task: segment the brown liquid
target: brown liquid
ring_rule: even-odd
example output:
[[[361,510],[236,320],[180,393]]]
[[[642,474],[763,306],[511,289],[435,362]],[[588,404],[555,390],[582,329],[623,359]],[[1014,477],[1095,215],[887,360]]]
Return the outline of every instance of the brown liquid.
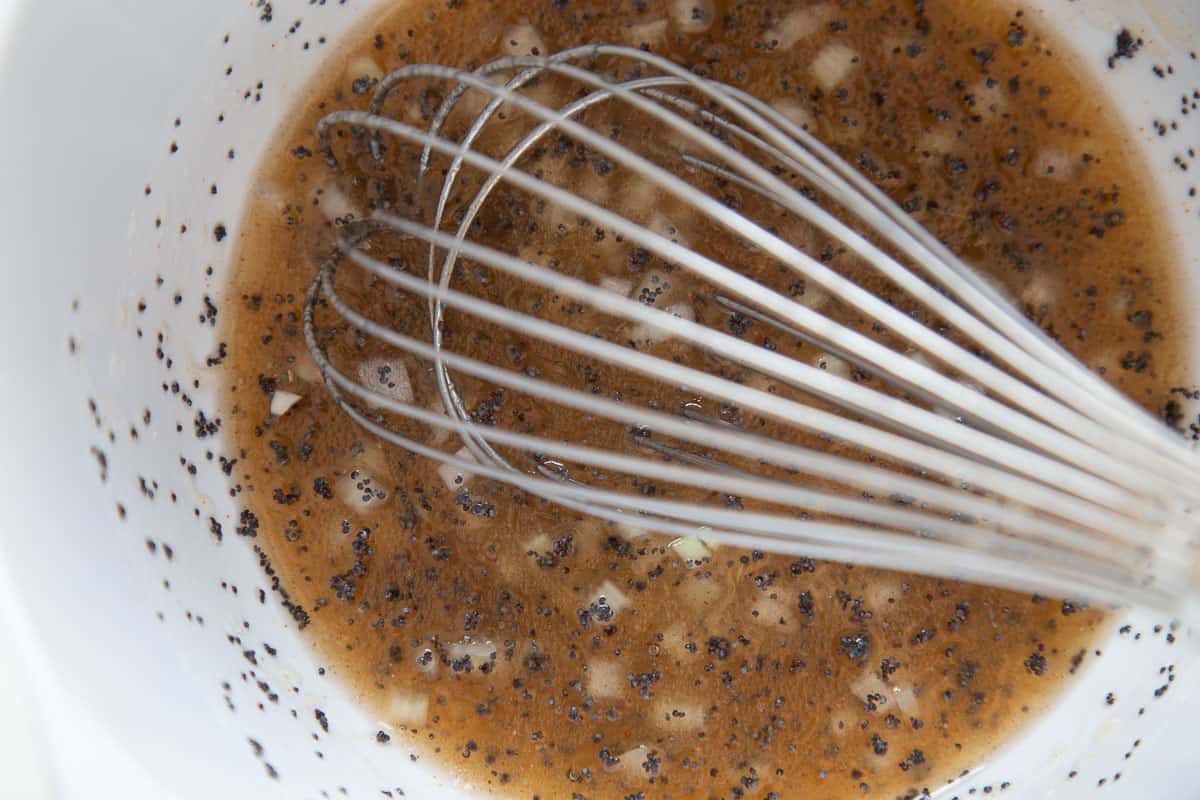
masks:
[[[392,744],[429,754],[501,797],[659,798],[892,796],[945,781],[980,760],[1025,718],[1045,705],[1080,663],[1103,617],[1061,602],[911,575],[720,548],[702,566],[688,569],[661,536],[638,536],[476,478],[449,489],[429,461],[378,444],[330,404],[303,344],[299,319],[305,289],[330,243],[328,174],[312,133],[322,113],[367,104],[353,82],[406,63],[476,64],[501,53],[508,25],[530,23],[552,51],[587,41],[641,42],[645,23],[667,17],[660,6],[579,1],[533,11],[518,3],[409,4],[372,22],[340,52],[277,137],[244,222],[232,318],[226,415],[241,451],[235,474],[247,512],[241,532],[258,536],[323,658],[389,726]],[[795,3],[717,3],[708,32],[685,35],[671,22],[653,50],[772,101],[786,96],[810,113],[814,131],[862,168],[939,237],[1022,300],[1028,313],[1084,360],[1152,410],[1163,409],[1185,352],[1176,324],[1178,287],[1149,196],[1122,133],[1095,104],[1073,65],[1032,22],[1000,4],[923,3],[925,13],[873,3],[834,4],[804,40],[786,51],[755,46]],[[479,239],[543,262],[569,254],[560,266],[594,280],[606,275],[664,289],[656,304],[688,302],[700,320],[808,362],[818,354],[810,347],[728,316],[702,285],[579,222],[508,191],[484,211]],[[771,423],[699,397],[451,315],[445,321],[449,346],[567,383],[672,411],[691,401],[753,430],[778,433]],[[482,421],[611,448],[631,449],[625,429],[550,410],[532,398],[463,380],[463,399]],[[454,285],[582,330],[613,332],[611,321],[561,298],[468,264]],[[668,202],[655,200],[652,211],[691,246],[785,292],[776,265],[699,225]],[[343,292],[386,324],[424,339],[428,324],[424,300],[391,294],[346,274]],[[525,164],[595,188],[596,154],[551,142]],[[396,354],[359,338],[322,310],[334,362],[349,365]],[[851,47],[860,57],[837,87],[820,91],[808,65],[830,43]],[[656,353],[753,383],[756,378],[670,342],[638,343]],[[418,404],[432,404],[435,385],[426,364],[404,359]],[[383,241],[374,254],[404,259],[423,273],[422,250]],[[282,418],[268,415],[271,391],[290,390],[305,398]],[[396,94],[396,113],[429,111],[428,99],[416,89]],[[600,108],[591,123],[607,122],[632,147],[638,128]],[[414,185],[399,148],[388,157],[396,188]],[[451,451],[460,445],[393,419],[393,427]],[[768,221],[772,210],[727,189],[747,216]],[[367,175],[360,142],[343,144],[352,175]],[[830,302],[821,311],[869,332],[852,311]],[[828,262],[849,276],[862,269],[834,248]],[[341,190],[362,207],[368,192],[343,181]],[[522,215],[532,222],[515,243],[511,223]],[[597,594],[630,602],[611,615]]]

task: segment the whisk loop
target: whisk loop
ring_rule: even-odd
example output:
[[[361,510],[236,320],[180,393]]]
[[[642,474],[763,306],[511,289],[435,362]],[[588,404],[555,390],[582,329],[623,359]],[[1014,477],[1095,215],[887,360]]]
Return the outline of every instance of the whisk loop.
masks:
[[[760,100],[639,49],[596,44],[548,56],[503,57],[470,72],[432,64],[404,67],[381,79],[367,111],[334,111],[319,123],[323,155],[334,170],[344,174],[347,158],[335,152],[335,131],[365,138],[369,166],[384,167],[396,147],[411,146],[418,199],[410,205],[379,199],[362,221],[340,227],[340,245],[310,286],[303,319],[306,339],[334,400],[365,430],[413,452],[613,523],[714,542],[906,570],[1103,603],[1134,603],[1175,610],[1197,592],[1196,455],[1183,441],[1064,351],[982,278],[812,134]],[[567,248],[543,266],[519,249],[529,239],[547,244],[554,231],[517,227],[525,206],[503,207],[510,193],[575,215],[606,236],[693,277],[702,300],[857,371],[843,375],[719,329],[686,304],[666,307],[602,287],[584,267],[589,250]],[[447,312],[565,351],[584,364],[607,365],[672,390],[679,388],[763,421],[758,432],[685,404],[677,414],[474,357],[447,344]],[[343,326],[432,367],[441,410],[374,391],[338,366],[327,345]],[[518,392],[578,421],[577,439],[477,421],[463,399],[463,380]],[[596,324],[583,331],[534,309],[488,299],[454,284],[463,264],[483,266],[501,279],[571,300]],[[428,301],[427,339],[370,318],[338,284],[342,269]],[[537,165],[557,138],[596,154],[600,189],[555,180]],[[870,335],[821,306],[768,286],[726,255],[734,247],[871,324]],[[433,81],[453,84],[425,129],[387,113],[397,88]],[[721,244],[702,248],[651,218],[629,198],[638,186],[657,193]],[[382,235],[425,247],[425,276],[383,257]],[[835,268],[807,251],[816,235],[835,242],[867,269],[860,274]],[[402,420],[457,434],[465,448],[454,453],[409,436]],[[588,429],[604,420],[628,431],[618,445],[590,443]],[[637,120],[646,127],[636,143],[596,120]],[[617,475],[678,488],[663,495],[623,489]],[[508,211],[508,236],[492,242],[485,217]],[[691,361],[652,343],[666,340],[703,355]],[[734,203],[712,189],[739,189],[747,199]],[[773,221],[801,224],[803,236],[791,237]],[[908,304],[879,294],[879,278]],[[715,505],[702,497],[738,498],[738,504]],[[920,309],[945,325],[944,331],[921,320]],[[420,202],[426,189],[437,190],[437,203]],[[741,371],[737,381],[711,363]]]

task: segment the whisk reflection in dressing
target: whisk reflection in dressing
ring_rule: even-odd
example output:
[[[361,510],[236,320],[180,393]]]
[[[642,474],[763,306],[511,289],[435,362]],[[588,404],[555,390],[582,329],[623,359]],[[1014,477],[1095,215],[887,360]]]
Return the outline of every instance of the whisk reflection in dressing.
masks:
[[[334,170],[342,170],[331,135],[340,128],[365,133],[377,161],[391,140],[422,146],[418,173],[424,186],[440,175],[432,160],[448,159],[431,219],[383,203],[359,224],[341,226],[339,252],[323,265],[306,296],[305,339],[336,402],[357,424],[383,439],[473,475],[496,479],[592,516],[680,537],[936,575],[1095,602],[1142,604],[1175,612],[1198,596],[1197,459],[1185,443],[1058,346],[997,291],[850,166],[787,115],[734,87],[705,79],[661,57],[620,46],[591,45],[548,56],[506,56],[469,72],[432,64],[400,68],[379,82],[369,110],[331,112],[319,124],[323,155]],[[663,309],[476,240],[480,212],[501,184],[572,212],[713,286],[712,303],[820,349],[829,363],[845,363],[891,387],[889,391],[757,345],[695,320],[686,304]],[[576,186],[521,170],[522,160],[554,135],[566,135],[668,196],[716,231],[769,257],[905,345],[897,350],[830,317],[816,306],[763,285],[614,203],[590,199]],[[779,427],[847,446],[871,458],[852,458],[777,435],[763,436],[690,407],[674,414],[598,395],[447,349],[442,335],[446,308],[459,313],[760,415]],[[603,338],[454,289],[456,264],[477,263],[631,324],[635,340],[670,337],[803,393],[788,398],[662,357],[615,334]],[[641,455],[477,423],[463,406],[455,374],[516,390],[586,420],[600,417],[624,425]],[[342,371],[328,358],[314,310],[325,305],[361,333],[432,363],[445,414],[392,395]],[[803,244],[715,198],[700,181],[732,185],[832,238],[962,337],[958,343],[807,253]],[[371,320],[337,292],[337,270],[348,263],[396,289],[429,298],[429,339],[419,339]],[[603,470],[763,502],[767,510],[728,508],[605,487]],[[453,84],[426,130],[383,113],[396,86],[430,79]],[[645,140],[667,143],[673,161],[632,148],[585,122],[588,111],[607,104],[646,120]],[[367,253],[372,236],[396,234],[428,244],[428,274],[423,278]],[[415,440],[388,426],[391,414],[459,434],[466,448],[452,453]],[[495,156],[479,148],[486,132],[528,121],[510,146]],[[483,176],[467,208],[451,209],[452,194],[470,170]],[[461,136],[450,136],[447,121],[459,106],[479,109]]]

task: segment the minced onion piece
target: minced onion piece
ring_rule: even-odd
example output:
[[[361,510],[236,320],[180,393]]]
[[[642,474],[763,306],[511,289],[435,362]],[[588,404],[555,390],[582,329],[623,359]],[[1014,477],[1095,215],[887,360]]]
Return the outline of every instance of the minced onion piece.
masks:
[[[331,222],[355,217],[356,207],[335,182],[327,182],[320,190],[319,201],[320,209],[325,218]]]
[[[363,362],[358,366],[357,373],[359,383],[365,388],[374,393],[393,401],[405,404],[413,403],[414,393],[407,369],[401,361],[393,359],[375,358]]]
[[[857,52],[846,45],[839,43],[834,43],[826,46],[817,54],[810,66],[814,79],[827,91],[831,91],[839,86],[850,73],[859,60]]]
[[[851,374],[850,365],[844,359],[825,353],[820,353],[814,360],[813,365],[832,374],[845,379],[849,378]]]
[[[789,49],[802,40],[807,38],[820,31],[829,12],[829,7],[826,3],[793,9],[774,25],[763,33],[762,40],[769,45],[774,43],[774,51],[779,52]]]
[[[452,660],[457,660],[469,656],[474,667],[472,674],[487,674],[477,670],[478,667],[490,661],[494,661],[497,655],[497,648],[492,642],[484,640],[474,640],[466,636],[463,640],[450,644],[447,648],[447,653]]]
[[[881,715],[892,713],[893,709],[898,709],[905,717],[914,717],[918,715],[919,703],[911,685],[907,684],[886,684],[874,669],[866,669],[863,676],[851,686],[856,698],[862,701],[869,695],[876,695],[883,698],[884,702],[878,703],[874,713]]]
[[[347,81],[351,82],[363,78],[374,80],[380,80],[384,75],[383,69],[375,59],[366,55],[359,55],[348,63],[344,74]]]
[[[705,706],[699,703],[675,702],[668,699],[659,699],[653,706],[652,717],[657,725],[663,728],[673,730],[693,730],[702,726],[705,719]]]
[[[711,551],[704,541],[696,536],[685,536],[673,540],[668,546],[685,561],[686,566],[691,567],[699,566],[706,560],[711,557]]]
[[[447,488],[456,495],[467,490],[467,484],[475,476],[471,472],[461,472],[455,467],[449,464],[442,464],[437,471]],[[477,461],[469,449],[462,447],[454,454],[463,460]]]
[[[613,698],[620,697],[627,684],[625,676],[620,666],[614,661],[589,662],[586,674],[586,689],[588,694],[596,698]]]
[[[629,597],[611,581],[606,579],[600,585],[589,600],[589,605],[599,605],[601,600],[613,611],[614,615],[619,613],[631,604]]]
[[[544,55],[548,54],[544,40],[540,32],[530,24],[521,24],[507,28],[502,35],[502,46],[506,54],[513,56]]]
[[[799,100],[789,97],[785,97],[777,100],[771,104],[772,108],[797,126],[810,130],[814,127],[815,119],[811,113]]]
[[[652,343],[669,341],[672,337],[663,330],[652,324],[639,324],[634,326],[629,335],[634,341]],[[667,306],[664,310],[672,315],[688,321],[694,322],[696,318],[694,307],[690,303],[682,302]]]
[[[1033,174],[1039,177],[1057,181],[1064,181],[1072,179],[1075,175],[1079,160],[1066,151],[1061,149],[1047,147],[1039,150],[1035,157],[1033,168]]]
[[[621,753],[618,757],[619,763],[613,765],[607,769],[624,773],[631,780],[648,780],[648,775],[642,766],[646,759],[646,755],[651,751],[644,744]]]
[[[633,46],[654,45],[662,41],[667,32],[668,20],[662,19],[655,21],[631,26],[625,30],[625,40]]]
[[[701,33],[709,29],[714,21],[715,11],[713,0],[672,0],[670,7],[671,18],[678,30],[684,33],[692,34]]]
[[[351,470],[337,481],[335,490],[340,500],[349,507],[359,513],[365,513],[369,508],[386,500],[389,494],[378,485],[374,477],[364,469],[357,467]]]
[[[270,414],[277,417],[283,416],[303,398],[302,395],[297,394],[287,391],[276,389],[272,395],[270,403]]]
[[[633,288],[633,283],[629,279],[613,276],[608,276],[600,280],[599,286],[604,289],[623,296],[628,296]]]
[[[429,700],[427,696],[421,693],[394,692],[388,706],[388,715],[394,724],[415,726],[424,724],[428,715]]]
[[[789,605],[779,598],[764,593],[756,598],[756,602],[752,604],[748,610],[752,622],[767,626],[789,625],[791,621],[791,609]]]

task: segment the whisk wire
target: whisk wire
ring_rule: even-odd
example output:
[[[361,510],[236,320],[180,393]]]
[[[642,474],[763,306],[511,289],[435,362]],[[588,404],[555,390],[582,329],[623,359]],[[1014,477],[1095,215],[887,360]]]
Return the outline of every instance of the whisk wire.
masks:
[[[563,405],[614,419],[633,427],[649,428],[698,443],[705,442],[741,456],[777,460],[778,464],[853,484],[864,483],[877,490],[901,486],[920,500],[929,497],[937,485],[926,481],[902,482],[890,474],[881,474],[873,486],[868,479],[876,476],[855,462],[822,455],[795,445],[748,440],[745,435],[689,428],[671,416],[627,406],[615,401],[501,369],[448,352],[441,353],[444,361],[461,371]],[[348,255],[363,269],[408,291],[429,296],[439,292],[443,303],[468,311],[477,318],[511,326],[523,332],[550,338],[598,358],[621,359],[625,366],[672,379],[782,420],[793,420],[799,414],[824,414],[832,424],[845,419],[748,387],[744,387],[680,365],[661,363],[660,359],[587,336],[453,290],[443,290],[353,250]],[[1142,528],[1131,522],[1122,525],[1121,509],[1099,512],[1095,506],[1041,484],[1029,483],[1009,473],[998,471],[972,460],[962,459],[953,475],[958,480],[989,488],[996,496],[1008,495],[1036,499],[1041,505],[1131,543],[1144,534]],[[357,326],[391,345],[414,352],[415,340],[372,322],[338,301],[338,312]],[[977,510],[961,492],[950,490],[943,503],[945,508],[971,508],[983,519],[1001,517],[1005,507],[981,501]],[[461,243],[466,256],[508,264],[519,274],[535,268],[472,243]],[[431,240],[449,246],[453,241],[448,235],[432,232],[415,223],[394,219],[393,224],[401,231],[421,232]],[[898,450],[918,447],[908,439],[875,431],[875,447],[886,451],[886,436],[895,440]],[[672,316],[656,309],[638,308],[642,312],[676,321]],[[915,458],[923,464],[944,453],[935,449],[929,459]],[[337,297],[330,285],[324,294],[333,302]],[[1078,540],[1082,545],[1095,545],[1095,537]],[[1034,521],[1022,517],[1017,525],[1032,526]],[[422,347],[419,354],[432,354],[433,347]],[[477,435],[485,436],[491,430],[477,429]]]
[[[779,551],[892,567],[896,562],[886,560],[913,548],[913,536],[891,532],[884,527],[874,529],[786,518],[775,515],[702,508],[695,504],[642,499],[636,516],[622,509],[629,496],[561,479],[535,478],[445,453],[394,432],[347,404],[344,408],[358,424],[386,440],[427,457],[436,458],[462,471],[508,482],[562,504],[583,503],[591,514],[625,525],[648,525],[658,531],[758,547],[765,536]],[[895,528],[920,530],[927,546],[916,545],[926,557],[953,556],[955,564],[976,577],[998,555],[1021,558],[1036,566],[1020,580],[1058,573],[1056,551],[1027,541],[991,535],[977,525],[850,499],[757,478],[743,479],[573,445],[489,427],[479,434],[503,444],[556,454],[561,457],[718,491],[732,491]],[[373,394],[322,358],[321,366],[336,388],[372,404],[431,425],[465,434],[474,423],[453,420],[441,414]],[[1118,562],[1093,562],[1083,583],[1103,597],[1114,592],[1140,592],[1149,600],[1155,593],[1129,586]],[[453,367],[469,371],[474,367],[487,377],[498,378],[486,364],[447,354]],[[412,351],[430,356],[431,348],[410,339]],[[306,335],[312,335],[311,319],[306,318]],[[850,542],[849,548],[825,540]],[[995,565],[987,574],[996,582]],[[1079,575],[1072,569],[1073,581],[1081,583]],[[987,552],[987,559],[974,558]]]
[[[742,340],[610,293],[598,292],[592,285],[508,257],[492,249],[476,247],[459,236],[442,238],[444,234],[400,218],[378,216],[395,230],[428,240],[434,236],[458,257],[465,254],[524,279],[583,300],[604,311],[658,328],[862,414],[882,417],[958,448],[970,448],[977,458],[990,461],[1117,509],[1137,502],[1136,496],[1119,485],[1092,476],[1098,464],[1090,462],[1092,448],[1069,439],[1059,457],[1079,453],[1069,461],[1083,469],[1067,469],[1062,462],[961,426],[949,419],[816,368],[757,347]],[[491,171],[503,171],[506,179],[517,186],[590,217],[652,251],[766,307],[794,314],[793,321],[809,318],[834,342],[844,346],[838,333],[851,333],[855,344],[877,348],[893,360],[932,375],[938,374],[881,346],[687,248],[584,199],[474,151],[467,150],[394,120],[377,118],[358,112],[333,112],[325,121],[382,127],[390,133],[430,145],[440,153],[461,154],[467,164]],[[842,417],[820,413],[820,422],[808,428],[881,451],[880,430]],[[1117,464],[1125,485],[1146,493],[1170,494],[1169,490],[1141,472]],[[913,457],[911,441],[901,441],[899,458],[947,473],[942,454],[926,450],[924,457]],[[946,401],[954,404],[955,395],[983,396],[952,381],[944,381],[948,386]],[[819,414],[816,408],[797,405],[790,420],[794,425]],[[575,343],[580,350],[597,356],[602,345],[586,336]],[[609,360],[621,364],[633,356],[626,347],[609,353]],[[557,326],[543,338],[564,337],[568,332]],[[663,361],[656,358],[649,375],[662,374]],[[696,386],[701,376],[693,371],[685,385]],[[1097,460],[1106,463],[1116,459],[1096,455]],[[535,328],[539,321],[525,318]]]
[[[318,131],[324,157],[340,170],[330,131],[344,125],[367,134],[372,158],[382,159],[384,136],[420,146],[419,179],[431,178],[434,154],[449,158],[430,225],[380,210],[367,217],[368,231],[386,230],[428,245],[427,276],[421,278],[367,255],[355,237],[346,236],[311,286],[304,313],[305,337],[336,402],[363,428],[398,446],[620,525],[786,552],[979,580],[1018,589],[1171,607],[1191,591],[1197,566],[1193,505],[1200,500],[1193,453],[1120,393],[1082,366],[876,187],[812,134],[757,97],[696,75],[656,55],[618,46],[592,45],[544,57],[505,57],[470,72],[429,64],[401,68],[382,79],[367,111],[336,111],[321,120]],[[469,239],[481,212],[501,183],[585,218],[716,287],[716,304],[825,350],[903,393],[896,396]],[[517,167],[520,161],[555,131],[603,155],[643,181],[899,337],[914,349],[903,354],[607,206]],[[885,457],[887,468],[773,437],[760,437],[687,408],[680,416],[633,406],[464,356],[444,347],[445,308],[752,412],[778,424]],[[584,112],[610,101],[643,115],[686,144],[672,144],[677,167],[738,186],[837,241],[910,298],[996,360],[994,364],[905,313],[761,223],[724,205],[681,175],[584,124]],[[489,302],[451,287],[456,265],[466,259],[573,299],[599,312],[690,345],[849,412],[842,415]],[[625,426],[646,455],[638,456],[477,424],[467,411],[450,370]],[[316,331],[315,308],[324,305],[365,335],[431,363],[445,414],[371,392],[333,365]],[[368,318],[338,296],[335,280],[338,264],[348,264],[428,302],[431,342],[419,341]],[[566,463],[652,478],[720,495],[736,494],[801,512],[801,517],[637,496],[574,478]],[[382,114],[390,94],[404,82],[428,79],[454,83],[425,131]],[[460,435],[470,459],[416,441],[361,410],[352,401]],[[498,158],[476,147],[504,106],[527,113],[535,124]],[[550,74],[581,89],[556,109],[522,91]],[[472,90],[487,100],[458,140],[442,133],[456,106]],[[453,232],[441,230],[465,167],[485,176],[466,207],[455,212]],[[635,65],[629,80],[618,80],[571,62],[606,58]],[[795,480],[767,477],[712,457],[717,451],[794,475]],[[853,227],[789,181],[804,181],[862,225]],[[802,485],[807,476],[874,493],[888,501]],[[531,455],[533,474],[504,457],[496,446]],[[656,439],[660,435],[701,447],[701,454]],[[912,263],[907,267],[871,240],[875,239]],[[806,518],[810,512],[849,522]]]
[[[791,266],[802,265],[804,274],[904,335],[909,341],[993,389],[1016,394],[1016,401],[1037,409],[1044,407],[1045,396],[959,348],[781,240],[652,163],[569,119],[567,112],[556,111],[511,90],[449,68],[407,68],[465,82],[534,114],[544,122],[523,144],[556,126],[653,180],[658,185],[680,197],[686,197],[709,218],[754,241]],[[1161,453],[1153,453],[1149,464],[1137,463],[1138,449],[1125,439],[1120,460],[1088,444],[1085,438],[1110,439],[1109,431],[1076,414],[1073,423],[1085,426],[1086,437],[1076,438],[1048,428],[913,360],[896,359],[894,353],[883,346],[710,261],[698,267],[684,261],[684,265],[732,291],[754,291],[754,300],[775,306],[775,312],[789,315],[794,323],[820,331],[842,346],[853,348],[879,368],[911,373],[906,379],[928,385],[966,414],[983,417],[1006,427],[1030,446],[1056,453],[1080,467],[1149,491],[1151,478],[1146,469],[1163,474]],[[709,149],[724,147],[727,159],[751,171],[764,185],[775,186],[780,202],[807,207],[795,210],[822,228],[831,230],[914,296],[947,315],[946,298],[798,192],[789,192],[771,173],[694,127],[619,84],[612,84],[590,72],[548,59],[513,57],[499,62],[515,67],[537,64],[601,89],[604,97],[616,95]],[[636,236],[604,210],[585,200],[573,210],[597,217],[627,236]],[[516,155],[496,169],[507,180],[518,183],[510,167]],[[1160,495],[1196,491],[1194,486],[1180,488],[1160,487]],[[967,327],[979,327],[978,320],[964,314]],[[1004,344],[993,333],[988,344]],[[937,425],[941,420],[926,420],[927,424]],[[692,75],[690,81],[706,86]],[[643,244],[658,252],[651,242]]]

